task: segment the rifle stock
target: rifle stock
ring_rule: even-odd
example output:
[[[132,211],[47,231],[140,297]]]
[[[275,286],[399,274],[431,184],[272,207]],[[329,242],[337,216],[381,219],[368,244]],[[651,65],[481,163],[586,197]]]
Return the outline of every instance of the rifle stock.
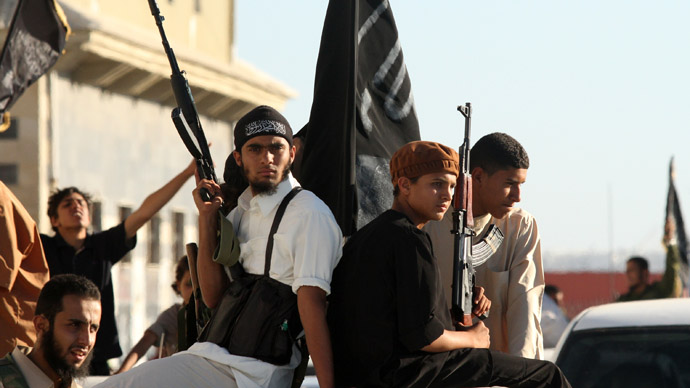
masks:
[[[203,306],[202,296],[199,281],[196,264],[197,260],[198,248],[196,243],[187,243],[186,247],[189,269],[193,292],[192,297],[194,301],[195,314],[197,327],[197,333],[200,333],[204,324],[201,312],[201,306]]]

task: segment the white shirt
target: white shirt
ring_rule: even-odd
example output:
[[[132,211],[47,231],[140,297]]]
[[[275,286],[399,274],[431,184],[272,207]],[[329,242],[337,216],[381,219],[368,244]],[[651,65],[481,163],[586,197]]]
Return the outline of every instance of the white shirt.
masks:
[[[23,348],[23,350],[16,346],[12,353],[12,358],[16,364],[30,388],[53,388],[54,386],[53,381],[36,365],[25,355],[30,352],[31,348]],[[71,387],[74,388],[82,388],[73,380]]]
[[[302,190],[290,202],[274,236],[274,245],[269,276],[285,284],[290,285],[295,293],[302,286],[313,286],[321,288],[329,295],[332,273],[342,254],[343,237],[341,231],[327,205],[311,192]],[[264,274],[266,246],[271,226],[278,207],[285,196],[299,183],[290,175],[288,179],[280,183],[275,194],[253,196],[248,187],[238,199],[238,205],[227,217],[233,223],[240,245],[240,262],[247,273]],[[231,354],[224,348],[212,343],[205,342],[193,344],[187,351],[176,354],[194,354],[230,367],[238,387],[278,387],[289,386],[292,376],[292,370],[299,365],[301,358],[298,348],[294,345],[291,361],[286,365],[278,366],[255,359]]]
[[[341,231],[327,205],[311,192],[303,190],[294,197],[287,208],[275,236],[269,276],[292,287],[294,293],[302,285],[319,287],[329,295],[332,273],[341,256],[343,240]],[[278,185],[276,194],[253,196],[249,188],[238,198],[238,206],[227,216],[235,227],[240,246],[240,262],[247,273],[264,274],[266,248],[269,232],[279,205],[286,195],[299,184],[290,174],[288,179]]]

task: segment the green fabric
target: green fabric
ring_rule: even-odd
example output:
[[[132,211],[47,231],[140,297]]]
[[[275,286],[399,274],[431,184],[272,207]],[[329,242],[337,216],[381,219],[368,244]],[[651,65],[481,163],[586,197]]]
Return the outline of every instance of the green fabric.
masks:
[[[239,259],[240,254],[239,241],[236,235],[231,221],[226,218],[219,211],[219,242],[214,253],[213,260],[215,262],[229,267],[235,264]]]
[[[11,353],[8,353],[4,358],[0,359],[0,387],[9,388],[29,388],[28,384],[25,379],[18,367],[15,363],[11,356]]]
[[[619,297],[618,301],[622,302],[627,301],[654,299],[666,298],[679,296],[681,286],[680,273],[680,254],[677,246],[672,245],[667,248],[666,263],[666,270],[661,280],[653,283],[645,288],[642,292],[638,293],[629,292]]]

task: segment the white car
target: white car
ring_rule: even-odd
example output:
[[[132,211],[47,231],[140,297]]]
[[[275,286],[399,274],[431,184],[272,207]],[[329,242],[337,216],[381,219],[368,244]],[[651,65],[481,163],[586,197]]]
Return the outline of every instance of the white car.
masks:
[[[553,358],[575,388],[606,388],[627,387],[690,388],[690,298],[685,298],[614,303],[592,307],[582,312],[570,322],[554,351]]]

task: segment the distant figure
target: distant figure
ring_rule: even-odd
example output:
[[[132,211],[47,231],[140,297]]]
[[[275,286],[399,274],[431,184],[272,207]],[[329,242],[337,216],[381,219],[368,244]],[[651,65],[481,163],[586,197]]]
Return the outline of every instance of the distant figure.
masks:
[[[550,348],[555,347],[561,335],[567,326],[568,322],[563,305],[563,292],[557,286],[551,285],[545,285],[545,294],[543,299],[541,321],[541,325],[544,341],[544,348]]]
[[[527,152],[517,140],[504,133],[491,133],[479,139],[471,148],[470,167],[472,178],[472,200],[475,236],[472,241],[475,245],[485,235],[491,224],[495,224],[502,232],[505,237],[502,243],[484,264],[475,267],[477,284],[485,288],[486,295],[492,302],[489,316],[484,322],[490,330],[491,349],[518,356],[539,359],[543,358],[543,341],[540,323],[540,316],[544,285],[544,278],[539,231],[536,220],[529,212],[516,206],[522,200],[522,185],[526,180],[530,164]],[[449,210],[440,222],[431,222],[424,228],[430,235],[439,264],[446,294],[449,301],[452,282],[453,255],[452,220],[450,215],[453,210]]]
[[[71,274],[55,276],[45,284],[38,298],[33,323],[38,337],[34,349],[17,347],[10,353],[0,360],[0,387],[79,387],[75,380],[87,376],[101,316],[100,292],[94,283],[83,277]]]
[[[629,288],[628,293],[622,295],[616,300],[620,302],[639,300],[679,297],[682,291],[682,285],[680,277],[680,254],[674,237],[675,233],[675,224],[670,218],[666,220],[665,229],[665,233],[662,242],[667,251],[665,272],[661,280],[653,283],[649,285],[649,265],[647,260],[638,256],[633,257],[628,260],[626,264],[626,272]]]
[[[8,188],[0,180],[0,357],[5,355],[17,346],[33,346],[36,338],[33,322],[34,312],[40,291],[49,278],[48,265],[44,256],[41,242],[36,224],[20,202]]]
[[[176,303],[171,306],[160,314],[155,322],[145,331],[143,336],[132,349],[126,357],[121,367],[115,374],[124,372],[132,368],[137,362],[149,349],[152,346],[162,347],[160,351],[161,358],[171,355],[177,351],[178,319],[178,315],[181,308],[188,303],[192,293],[192,285],[187,256],[184,256],[178,260],[175,272],[175,282],[171,285],[177,295],[182,297],[184,304]]]
[[[103,312],[102,325],[94,352],[94,360],[91,366],[91,375],[110,375],[110,370],[106,360],[122,355],[116,325],[113,287],[111,273],[112,266],[123,258],[136,244],[136,233],[145,224],[175,195],[188,179],[194,175],[197,166],[192,162],[180,173],[162,187],[147,197],[139,208],[118,225],[98,233],[91,234],[87,232],[91,224],[90,207],[91,203],[90,196],[74,186],[53,192],[48,201],[48,213],[55,235],[49,236],[42,234],[41,238],[51,275],[73,273],[84,276],[93,281],[101,291]]]

